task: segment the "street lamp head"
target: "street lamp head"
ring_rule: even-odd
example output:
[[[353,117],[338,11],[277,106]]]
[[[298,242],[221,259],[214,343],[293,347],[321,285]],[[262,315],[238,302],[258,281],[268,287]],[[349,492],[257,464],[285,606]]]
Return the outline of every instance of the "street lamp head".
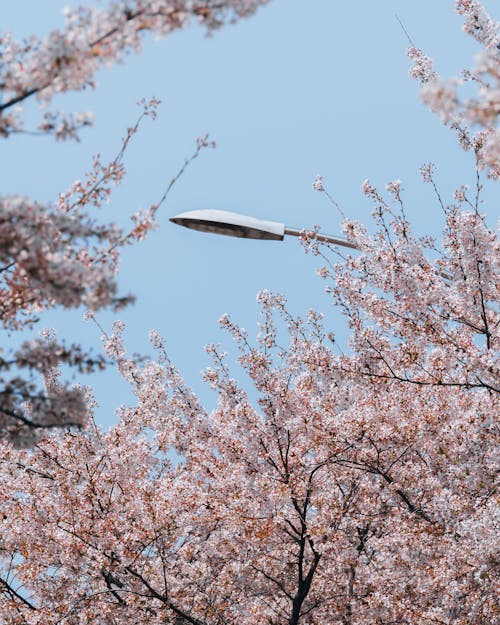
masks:
[[[243,238],[266,240],[283,240],[285,232],[285,225],[277,222],[262,220],[236,213],[219,210],[204,209],[185,212],[170,218],[170,222],[195,230],[228,236]]]

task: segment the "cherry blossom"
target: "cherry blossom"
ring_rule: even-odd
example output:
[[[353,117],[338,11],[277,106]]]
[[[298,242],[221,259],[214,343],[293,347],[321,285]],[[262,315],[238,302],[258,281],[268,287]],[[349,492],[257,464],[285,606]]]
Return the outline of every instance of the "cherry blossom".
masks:
[[[93,312],[106,307],[117,310],[133,301],[133,296],[117,292],[116,276],[122,247],[144,239],[155,226],[155,215],[173,185],[203,149],[215,146],[206,136],[198,139],[194,153],[187,159],[155,205],[137,210],[131,215],[132,225],[128,231],[98,217],[96,210],[109,203],[113,187],[121,182],[125,174],[124,155],[144,118],[154,119],[159,102],[153,98],[140,103],[142,110],[138,121],[127,130],[117,154],[108,163],[96,154],[89,173],[50,203],[41,203],[21,193],[0,197],[0,320],[7,331],[32,328],[44,310],[54,307],[73,308],[84,307]],[[133,2],[113,2],[104,7],[81,7],[65,10],[65,28],[50,33],[45,39],[29,38],[21,42],[8,33],[0,34],[0,137],[7,138],[13,133],[51,134],[57,139],[79,139],[79,130],[93,123],[92,113],[62,113],[51,107],[55,96],[66,91],[76,91],[95,86],[95,74],[101,68],[123,61],[128,53],[139,52],[145,32],[165,36],[195,20],[205,25],[209,33],[226,23],[250,15],[268,0],[230,0],[220,3],[137,0]],[[53,374],[40,366],[49,356],[41,358],[42,343],[37,343],[31,358],[27,358],[30,342],[25,342],[22,352],[3,355],[0,361],[0,434],[19,445],[30,444],[44,427],[82,425],[84,418],[85,391],[62,384],[43,391],[43,378]],[[36,130],[24,128],[22,106],[29,98],[37,98],[42,110],[42,118]],[[93,362],[93,357],[77,346],[59,348],[60,363],[76,365],[77,361]],[[102,368],[105,359],[97,358],[94,366]],[[21,378],[23,368],[30,379]]]
[[[99,69],[123,62],[127,54],[140,52],[144,35],[148,33],[163,37],[186,27],[192,20],[203,24],[209,34],[226,23],[251,15],[261,6],[267,4],[269,0],[226,0],[219,2],[184,0],[118,0],[105,7],[93,6],[65,9],[65,27],[61,30],[54,30],[44,40],[31,37],[24,41],[15,41],[9,33],[0,35],[0,86],[3,96],[0,105],[0,136],[6,137],[13,133],[23,132],[22,104],[31,97],[36,97],[45,110],[56,96],[67,91],[77,91],[96,86],[95,75]],[[45,111],[43,119],[38,127],[39,132],[53,134],[56,139],[78,138],[78,130],[92,122],[90,113],[63,114],[56,110]]]
[[[464,17],[464,31],[475,39],[482,48],[476,59],[474,69],[463,71],[461,77],[448,80],[443,80],[434,69],[432,60],[420,50],[413,46],[408,49],[408,56],[413,63],[409,75],[423,83],[421,94],[423,101],[431,110],[439,115],[445,124],[455,131],[463,148],[475,151],[478,169],[486,169],[491,178],[496,179],[500,178],[500,168],[498,126],[500,111],[500,23],[495,21],[489,16],[480,2],[476,0],[457,0],[456,5],[458,13]],[[477,86],[477,95],[473,97],[460,96],[460,88],[466,82],[471,82]],[[474,127],[479,127],[479,131],[473,133]]]
[[[134,225],[128,234],[114,224],[102,224],[90,213],[108,200],[113,186],[120,183],[124,174],[123,156],[130,140],[144,117],[151,116],[157,102],[144,103],[143,111],[136,125],[130,128],[118,154],[109,164],[104,164],[98,156],[94,160],[92,170],[84,181],[77,181],[68,192],[61,193],[57,203],[45,205],[19,195],[0,197],[0,314],[3,327],[10,331],[20,331],[35,325],[41,312],[52,307],[77,308],[81,306],[93,311],[106,307],[119,309],[132,301],[132,295],[118,295],[116,280],[120,248],[133,241],[142,239],[154,225],[154,210],[142,217],[132,216]],[[21,446],[32,442],[39,429],[61,425],[80,425],[84,422],[85,400],[83,390],[60,383],[41,390],[37,388],[36,375],[47,378],[62,363],[88,370],[103,369],[105,361],[102,357],[93,357],[78,345],[64,346],[51,339],[26,342],[20,350],[2,357],[0,364],[1,395],[0,408],[0,433]],[[21,374],[24,369],[29,378],[23,379]]]
[[[321,192],[324,190],[323,183],[324,177],[320,175],[317,175],[314,181],[312,186],[314,190]]]

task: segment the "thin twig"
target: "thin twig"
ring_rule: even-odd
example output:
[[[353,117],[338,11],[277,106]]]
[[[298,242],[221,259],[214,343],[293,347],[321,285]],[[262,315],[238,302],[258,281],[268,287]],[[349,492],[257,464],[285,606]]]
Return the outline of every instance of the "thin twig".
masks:
[[[408,32],[402,22],[397,13],[396,12],[395,17],[396,19],[400,25],[409,42],[412,47],[416,49],[416,46],[412,40]]]

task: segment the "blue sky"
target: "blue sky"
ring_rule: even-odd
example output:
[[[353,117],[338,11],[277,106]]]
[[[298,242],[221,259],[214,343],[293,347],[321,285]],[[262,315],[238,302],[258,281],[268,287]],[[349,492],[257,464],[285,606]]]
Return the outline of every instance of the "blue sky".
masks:
[[[2,193],[21,193],[49,202],[89,169],[92,155],[100,151],[104,159],[114,156],[126,128],[136,120],[138,99],[154,95],[163,102],[157,122],[145,124],[126,157],[127,176],[102,216],[122,223],[125,216],[158,200],[171,177],[194,148],[195,138],[209,132],[218,148],[202,153],[174,188],[162,210],[159,229],[145,242],[125,251],[119,280],[122,290],[136,293],[137,304],[119,315],[128,327],[126,338],[131,351],[148,352],[147,330],[154,327],[165,337],[170,355],[188,381],[210,403],[209,395],[198,374],[208,363],[202,347],[211,341],[232,345],[217,327],[217,319],[226,311],[253,335],[257,328],[256,292],[265,288],[286,294],[292,311],[301,315],[311,307],[328,312],[331,306],[314,271],[317,261],[304,253],[295,238],[282,243],[246,241],[199,234],[174,226],[167,219],[179,212],[200,208],[219,208],[279,221],[298,228],[320,224],[325,232],[338,233],[338,216],[324,196],[312,190],[313,177],[319,173],[348,216],[369,222],[371,208],[359,190],[366,177],[382,188],[389,179],[403,180],[408,213],[418,233],[439,235],[443,219],[429,188],[422,183],[417,170],[423,162],[438,163],[440,185],[446,198],[458,185],[475,180],[472,157],[462,152],[451,133],[418,101],[418,85],[408,78],[407,41],[394,15],[398,13],[416,44],[436,60],[437,70],[445,76],[456,76],[462,67],[469,67],[477,46],[461,30],[461,19],[454,13],[454,2],[386,0],[382,2],[317,0],[274,0],[253,17],[226,28],[208,39],[197,25],[162,40],[146,39],[142,54],[129,57],[124,64],[99,73],[97,90],[61,97],[57,105],[64,110],[92,110],[96,117],[96,127],[83,133],[81,143],[54,143],[50,138],[15,137],[1,143]],[[34,33],[41,36],[62,23],[61,9],[67,2],[20,0],[3,7],[3,28],[22,36]],[[113,408],[130,400],[126,387],[112,371],[93,381],[100,406],[97,415],[104,427],[115,420]],[[97,346],[100,332],[82,322],[82,311],[49,314],[43,324],[57,327],[60,336]],[[331,310],[326,325],[336,332],[343,324]],[[492,223],[498,218],[498,209],[492,203],[484,207]],[[104,312],[98,318],[108,328],[114,316]],[[485,2],[493,17],[494,2]]]

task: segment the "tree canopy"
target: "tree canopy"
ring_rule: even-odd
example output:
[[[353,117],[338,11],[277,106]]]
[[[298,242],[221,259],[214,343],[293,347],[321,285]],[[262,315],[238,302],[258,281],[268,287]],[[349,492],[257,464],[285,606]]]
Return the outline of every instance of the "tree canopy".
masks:
[[[225,354],[215,344],[207,347],[213,363],[203,376],[219,396],[215,410],[206,410],[176,370],[157,331],[149,336],[157,358],[140,361],[128,355],[119,321],[103,341],[106,355],[130,386],[137,401],[119,409],[119,422],[107,432],[81,415],[92,409],[92,396],[79,388],[75,409],[61,393],[57,375],[58,352],[49,360],[51,336],[44,347],[31,345],[29,353],[43,351],[37,364],[55,398],[64,397],[60,411],[83,424],[81,430],[47,433],[23,451],[6,439],[1,442],[0,617],[7,625],[74,625],[78,623],[230,625],[418,624],[491,625],[497,618],[498,533],[499,295],[500,245],[481,212],[482,175],[498,179],[500,156],[498,134],[500,63],[499,28],[478,2],[462,0],[456,6],[465,19],[465,28],[484,48],[475,68],[464,75],[478,86],[476,97],[462,96],[458,85],[442,82],[427,56],[411,46],[412,75],[423,82],[422,99],[456,132],[463,147],[471,152],[478,175],[476,188],[458,187],[450,203],[440,196],[432,164],[422,166],[422,177],[435,190],[444,223],[442,243],[413,235],[399,180],[390,181],[382,192],[366,180],[362,189],[373,206],[374,232],[345,217],[344,234],[357,251],[345,257],[339,249],[318,240],[314,231],[302,234],[305,247],[323,261],[322,272],[333,301],[350,327],[350,351],[342,354],[318,311],[301,320],[288,312],[285,297],[264,291],[259,296],[261,307],[260,331],[255,341],[226,314],[219,321],[234,340],[252,392],[232,373]],[[79,301],[98,296],[94,281],[79,293]],[[124,237],[103,233],[109,254]],[[73,349],[67,359],[84,368],[88,358]],[[53,303],[49,280],[40,293]],[[240,13],[255,8],[254,3],[237,3]],[[320,193],[329,193],[320,178],[314,184]],[[63,203],[56,215],[72,214]],[[60,227],[59,222],[48,221],[43,228]],[[93,308],[114,303],[98,299]],[[36,414],[37,403],[26,409]]]

